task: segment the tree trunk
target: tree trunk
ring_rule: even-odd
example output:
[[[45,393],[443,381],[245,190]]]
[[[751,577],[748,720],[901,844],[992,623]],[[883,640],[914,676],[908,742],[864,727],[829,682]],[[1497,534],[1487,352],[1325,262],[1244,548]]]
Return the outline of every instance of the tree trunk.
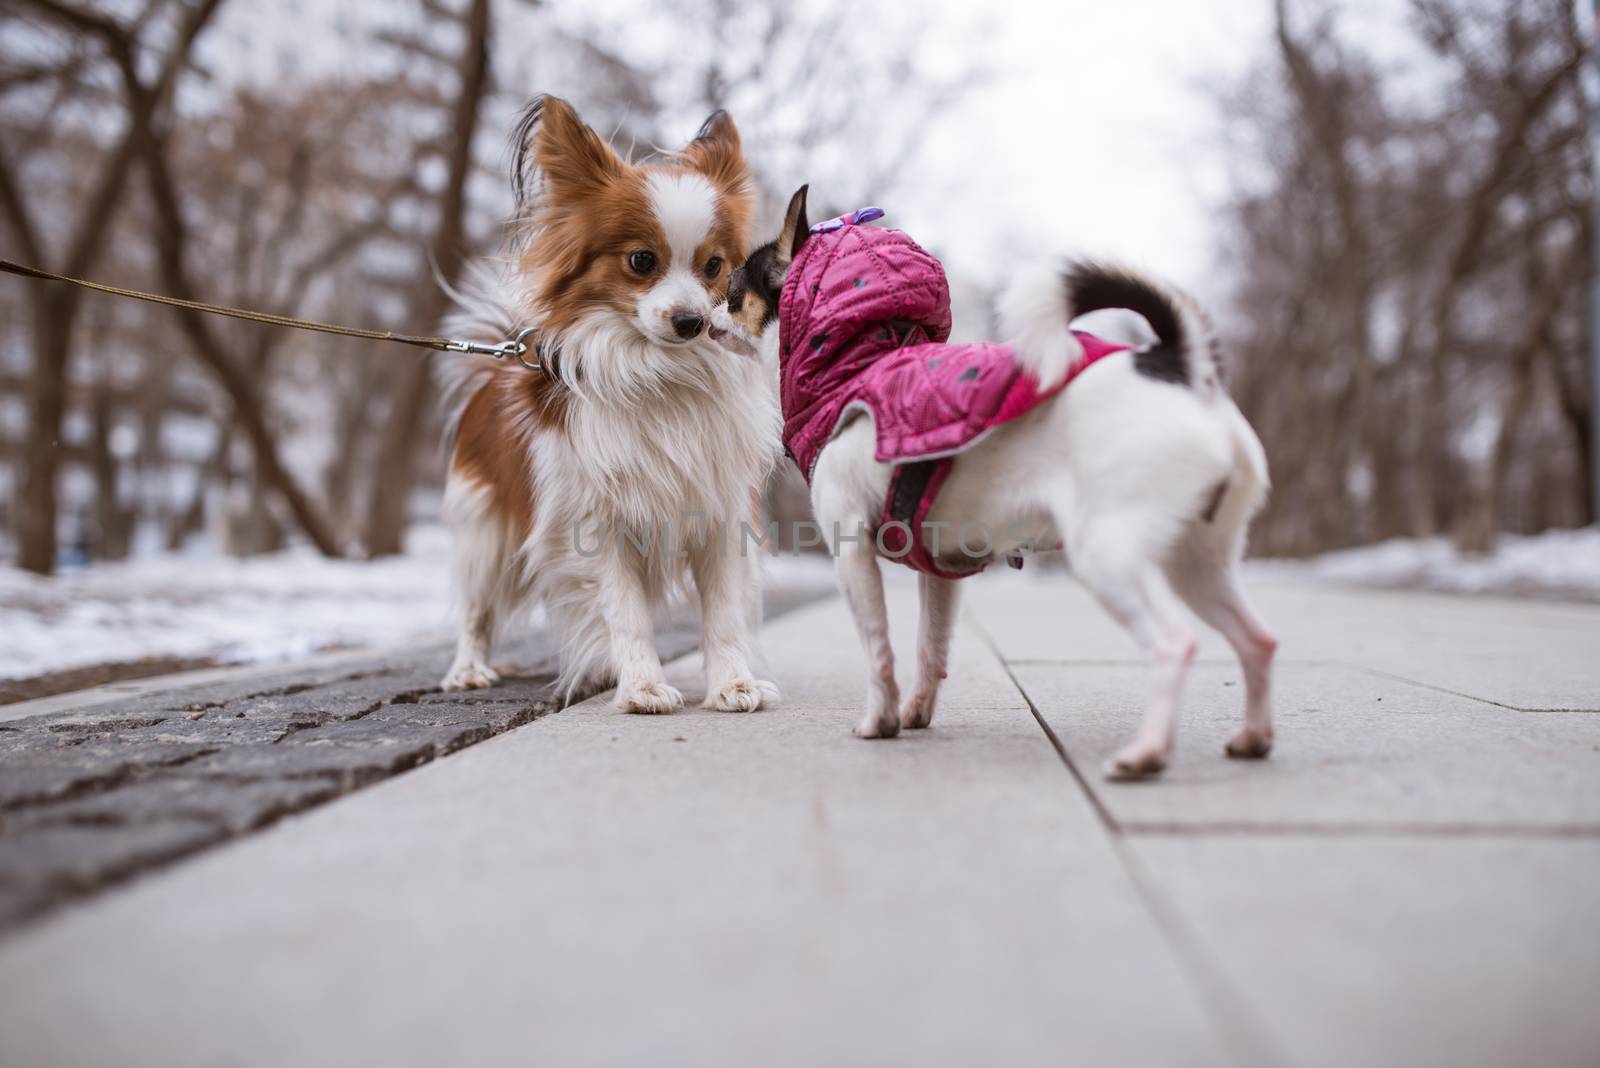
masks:
[[[1506,394],[1491,456],[1476,493],[1469,496],[1457,523],[1455,539],[1457,550],[1466,555],[1486,555],[1494,550],[1502,492],[1515,441],[1531,402],[1533,390],[1533,364],[1531,358],[1519,356],[1514,372],[1514,380]]]
[[[234,405],[235,426],[246,434],[260,477],[280,496],[297,523],[319,551],[330,557],[342,556],[339,541],[314,503],[304,492],[281,461],[265,415],[265,398],[250,378],[231,360],[202,314],[188,309],[177,309],[178,322],[196,358],[214,374]],[[151,198],[157,211],[155,225],[160,273],[170,295],[186,300],[198,299],[183,262],[188,233],[165,156],[165,142],[149,129],[140,141]]]
[[[133,59],[135,45],[118,23],[100,13],[34,0],[33,8],[68,28],[100,37],[127,80],[127,125],[101,166],[73,223],[57,272],[80,278],[90,267],[111,227],[139,142],[170,95],[198,37],[222,0],[201,0],[185,16],[152,84],[140,83]],[[19,566],[44,575],[53,572],[57,552],[56,523],[61,430],[73,322],[78,308],[78,294],[72,288],[34,283],[34,364],[29,389],[30,427],[17,510]],[[45,249],[24,190],[0,157],[0,199],[23,253],[33,265],[44,265]]]
[[[258,393],[215,341],[199,313],[185,310],[179,312],[180,323],[196,357],[215,374],[233,403],[235,425],[242,429],[251,447],[256,469],[263,480],[281,497],[303,532],[318,550],[326,556],[337,557],[342,555],[338,539],[320,512],[294,479],[279,457],[274,437],[265,420],[263,396]],[[187,287],[182,281],[169,275],[167,282],[175,293],[187,293]],[[186,295],[181,299],[194,299]]]
[[[1527,319],[1522,336],[1511,355],[1512,381],[1506,392],[1494,446],[1477,498],[1469,493],[1456,528],[1457,548],[1464,553],[1489,553],[1494,547],[1502,494],[1517,438],[1534,396],[1535,374],[1541,352],[1567,293],[1561,283],[1576,271],[1583,249],[1579,242],[1571,243],[1550,271],[1540,270],[1537,248],[1529,250],[1526,289],[1530,299],[1526,302]]]
[[[382,445],[377,453],[365,540],[369,556],[378,557],[400,553],[408,518],[423,413],[431,395],[431,357],[424,356],[405,372],[397,386]],[[480,103],[487,91],[490,78],[488,40],[490,29],[490,0],[474,0],[467,16],[467,37],[459,68],[461,85],[453,116],[450,173],[441,201],[431,254],[439,277],[451,286],[457,281],[464,258],[464,216],[466,185],[472,169],[472,143],[479,119]],[[448,306],[447,295],[437,286],[430,286],[422,305],[429,328],[443,316]]]
[[[1594,460],[1592,447],[1587,353],[1593,343],[1590,334],[1591,326],[1586,323],[1578,338],[1581,349],[1575,359],[1563,356],[1564,347],[1547,328],[1541,346],[1554,387],[1562,427],[1573,449],[1578,477],[1576,486],[1577,510],[1582,525],[1600,523],[1600,514],[1595,513],[1591,490],[1593,483],[1592,464]]]
[[[53,572],[57,555],[58,473],[61,455],[60,442],[72,324],[77,302],[77,295],[59,290],[47,291],[45,283],[35,283],[34,356],[33,372],[28,381],[29,427],[16,512],[19,566],[44,576]]]
[[[362,443],[368,438],[370,417],[370,398],[377,390],[381,368],[369,362],[360,366],[354,387],[346,389],[340,405],[336,427],[337,441],[335,453],[325,471],[323,495],[329,510],[331,520],[340,530],[349,531],[355,519],[354,497]]]
[[[93,541],[93,555],[96,559],[119,560],[126,558],[130,544],[134,515],[120,500],[120,466],[113,448],[115,405],[110,383],[103,379],[96,385],[91,402],[91,418],[90,465],[95,485],[95,537]]]

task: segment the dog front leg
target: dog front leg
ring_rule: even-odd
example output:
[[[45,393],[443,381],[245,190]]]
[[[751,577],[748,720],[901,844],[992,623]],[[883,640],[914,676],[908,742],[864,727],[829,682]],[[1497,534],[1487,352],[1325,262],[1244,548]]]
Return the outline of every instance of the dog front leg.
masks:
[[[756,679],[750,667],[751,654],[752,600],[759,597],[760,575],[755,561],[741,546],[731,547],[715,537],[691,552],[690,565],[701,600],[702,653],[705,666],[707,689],[704,707],[731,712],[752,712],[778,699],[779,693],[774,683]]]
[[[655,646],[653,622],[650,605],[641,576],[633,561],[615,552],[602,568],[599,586],[601,609],[607,627],[613,668],[618,680],[613,703],[620,711],[655,715],[683,708],[683,697],[677,689],[668,684]]]
[[[455,588],[462,601],[462,617],[455,657],[440,686],[446,692],[490,687],[499,681],[498,673],[488,664],[501,611],[518,600],[506,577],[514,570],[515,547],[496,519],[485,512],[483,491],[461,490],[452,475],[451,491],[447,496],[447,514],[453,526],[452,552]]]
[[[853,731],[860,738],[894,737],[901,727],[897,708],[899,701],[881,573],[872,545],[835,543],[837,577],[853,618],[869,664],[869,679],[865,714]]]
[[[918,675],[915,689],[900,710],[900,726],[910,729],[925,728],[931,723],[940,686],[947,674],[949,642],[958,611],[959,587],[956,581],[927,574],[919,574],[920,613],[918,651]]]
[[[499,681],[499,675],[488,663],[495,630],[496,614],[492,600],[470,600],[465,611],[454,660],[441,683],[441,689],[447,692],[489,687]]]

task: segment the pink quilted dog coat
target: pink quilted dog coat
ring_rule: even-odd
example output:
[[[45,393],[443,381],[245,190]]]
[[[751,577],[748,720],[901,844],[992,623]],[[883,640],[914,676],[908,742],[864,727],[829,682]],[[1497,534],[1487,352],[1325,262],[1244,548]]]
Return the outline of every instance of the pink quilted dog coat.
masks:
[[[1044,393],[1014,359],[1010,347],[996,343],[946,344],[952,324],[948,283],[940,263],[901,231],[860,225],[883,214],[870,208],[817,225],[790,268],[779,306],[781,398],[785,445],[809,483],[818,453],[855,412],[870,412],[876,429],[876,459],[895,465],[876,535],[882,553],[923,572],[951,578],[977,573],[988,561],[975,556],[964,570],[948,570],[953,553],[943,553],[944,568],[928,543],[930,535],[946,546],[958,545],[958,531],[926,529],[925,520],[957,457],[997,427],[1033,409],[1098,360],[1126,348],[1080,332],[1085,356],[1063,382]]]

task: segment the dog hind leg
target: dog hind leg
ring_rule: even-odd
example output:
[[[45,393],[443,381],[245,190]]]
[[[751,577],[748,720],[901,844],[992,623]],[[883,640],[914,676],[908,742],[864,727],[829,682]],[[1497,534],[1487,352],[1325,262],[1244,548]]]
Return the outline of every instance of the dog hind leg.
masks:
[[[1239,584],[1236,564],[1192,554],[1181,557],[1172,570],[1176,590],[1201,620],[1219,631],[1227,640],[1240,661],[1245,685],[1244,725],[1226,745],[1226,755],[1240,759],[1258,759],[1268,756],[1273,742],[1273,731],[1270,688],[1272,663],[1278,642],[1248,602]]]
[[[1152,687],[1138,734],[1104,764],[1104,774],[1111,780],[1126,781],[1154,776],[1165,769],[1172,750],[1183,686],[1197,647],[1194,632],[1179,599],[1155,558],[1131,547],[1121,533],[1140,526],[1096,520],[1085,537],[1074,539],[1068,547],[1072,570],[1119,623],[1131,633],[1150,659],[1153,673]]]

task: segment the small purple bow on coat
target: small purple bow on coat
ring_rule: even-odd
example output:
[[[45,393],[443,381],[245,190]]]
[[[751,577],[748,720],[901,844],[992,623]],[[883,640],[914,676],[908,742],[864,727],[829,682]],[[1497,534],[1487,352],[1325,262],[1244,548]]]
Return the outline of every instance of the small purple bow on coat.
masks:
[[[884,210],[876,206],[868,206],[856,210],[851,213],[818,223],[810,228],[810,234],[819,234],[839,229],[846,225],[856,225],[882,218],[885,214]]]

